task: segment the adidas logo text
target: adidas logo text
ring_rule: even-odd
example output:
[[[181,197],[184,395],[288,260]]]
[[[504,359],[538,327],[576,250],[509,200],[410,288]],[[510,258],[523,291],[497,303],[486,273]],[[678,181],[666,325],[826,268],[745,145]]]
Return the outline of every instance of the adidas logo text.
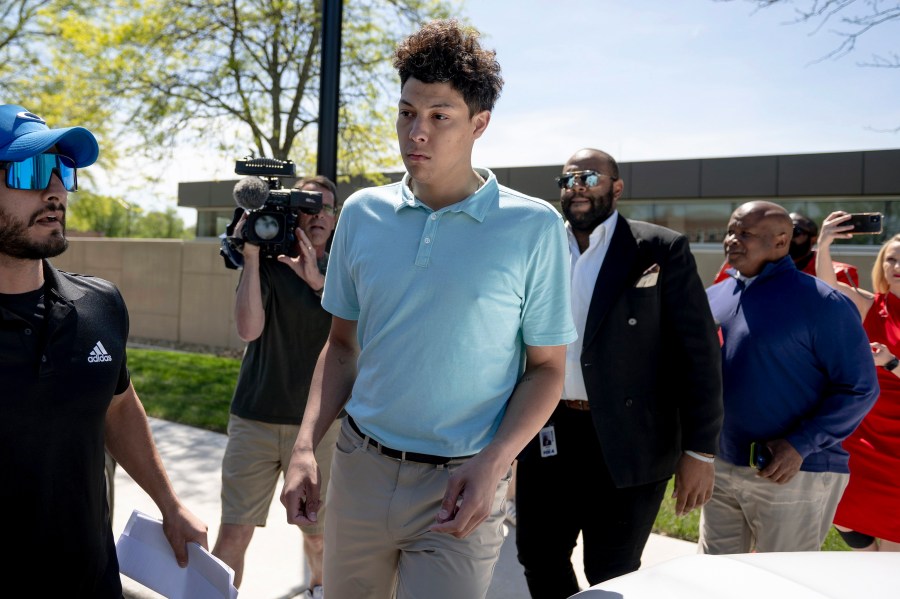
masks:
[[[111,362],[113,358],[108,353],[102,343],[103,342],[98,341],[90,353],[87,359],[88,363]]]

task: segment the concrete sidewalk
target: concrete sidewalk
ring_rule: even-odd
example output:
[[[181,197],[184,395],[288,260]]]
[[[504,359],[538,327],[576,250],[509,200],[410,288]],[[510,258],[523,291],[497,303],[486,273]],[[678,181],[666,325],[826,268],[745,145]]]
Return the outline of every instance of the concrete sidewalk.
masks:
[[[211,548],[218,532],[220,511],[220,469],[227,436],[203,430],[151,418],[150,423],[156,443],[176,491],[183,502],[209,526],[209,543]],[[280,482],[269,513],[268,526],[256,529],[246,557],[244,579],[240,591],[240,599],[289,599],[304,591],[308,574],[305,570],[299,530],[286,522],[283,508],[278,499],[281,488]],[[506,538],[487,599],[520,599],[529,597],[522,570],[516,558],[515,527],[506,527]],[[134,508],[154,517],[161,516],[155,505],[121,468],[117,468],[115,487],[115,501],[113,532],[117,540]],[[652,534],[642,558],[644,567],[696,552],[696,544]],[[126,597],[138,599],[153,599],[161,596],[124,576],[123,583]],[[581,548],[580,541],[573,558],[581,587],[589,587],[581,571]]]

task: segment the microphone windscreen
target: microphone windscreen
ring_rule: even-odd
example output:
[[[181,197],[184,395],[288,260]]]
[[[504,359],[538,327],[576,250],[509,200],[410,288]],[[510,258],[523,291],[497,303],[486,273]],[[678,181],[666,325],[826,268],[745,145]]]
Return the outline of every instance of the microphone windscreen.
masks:
[[[269,192],[269,187],[267,183],[257,177],[248,177],[238,181],[233,190],[233,195],[236,205],[247,210],[254,210],[263,206],[268,198]]]

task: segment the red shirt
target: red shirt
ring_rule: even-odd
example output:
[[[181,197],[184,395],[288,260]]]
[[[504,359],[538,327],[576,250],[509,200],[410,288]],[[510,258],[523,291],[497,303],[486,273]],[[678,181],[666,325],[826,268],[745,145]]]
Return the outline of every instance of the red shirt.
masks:
[[[836,261],[831,261],[838,281],[857,288],[859,285],[859,280],[857,268],[852,265]],[[731,267],[726,260],[723,264],[713,283],[714,284],[718,283],[730,276],[725,271]],[[816,276],[815,263],[815,256],[813,256],[801,271],[812,276]]]

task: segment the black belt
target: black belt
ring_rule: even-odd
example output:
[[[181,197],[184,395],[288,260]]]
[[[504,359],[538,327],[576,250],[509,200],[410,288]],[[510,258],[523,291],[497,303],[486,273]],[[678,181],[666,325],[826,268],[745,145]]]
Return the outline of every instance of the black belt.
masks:
[[[383,445],[362,432],[358,427],[352,417],[347,414],[347,421],[354,432],[361,437],[368,440],[368,444],[376,448],[380,454],[394,459],[434,465],[445,465],[454,460],[465,459],[472,456],[454,457],[438,456],[413,452],[396,450]]]

